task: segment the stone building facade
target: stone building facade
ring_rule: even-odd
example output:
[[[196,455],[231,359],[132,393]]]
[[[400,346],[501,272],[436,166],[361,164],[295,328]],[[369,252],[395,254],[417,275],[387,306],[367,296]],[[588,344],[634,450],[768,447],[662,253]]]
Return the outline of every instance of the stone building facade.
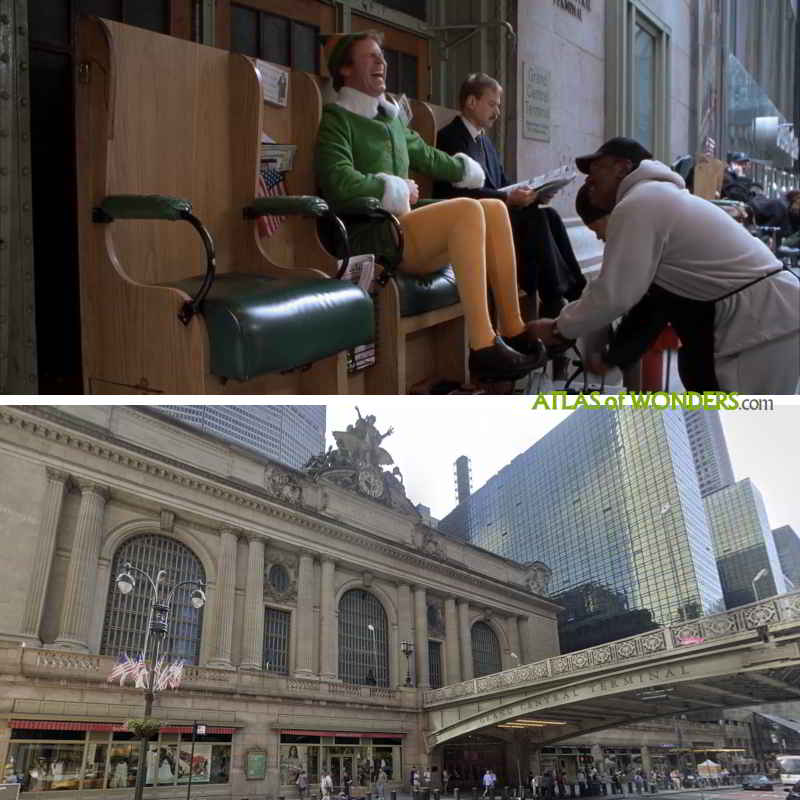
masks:
[[[147,796],[183,796],[190,771],[205,797],[237,798],[295,797],[294,778],[306,768],[313,788],[327,767],[338,784],[351,777],[354,793],[366,792],[383,766],[391,785],[407,783],[411,765],[441,766],[439,755],[426,752],[420,689],[543,658],[557,653],[556,605],[536,593],[531,568],[445,538],[426,526],[402,491],[402,476],[383,470],[373,418],[360,419],[337,453],[320,458],[312,472],[296,471],[174,424],[146,410],[122,406],[0,407],[0,542],[4,555],[0,569],[0,780],[22,782],[24,791],[58,791],[58,797],[129,797],[136,770],[136,744],[125,720],[142,716],[143,690],[106,680],[124,646],[135,656],[144,636],[150,604],[140,585],[121,601],[115,579],[127,560],[151,573],[166,568],[168,585],[189,577],[204,581],[207,603],[198,611],[176,593],[165,647],[186,661],[181,687],[157,693],[153,712],[161,731],[149,744]],[[207,725],[190,756],[192,724]]]

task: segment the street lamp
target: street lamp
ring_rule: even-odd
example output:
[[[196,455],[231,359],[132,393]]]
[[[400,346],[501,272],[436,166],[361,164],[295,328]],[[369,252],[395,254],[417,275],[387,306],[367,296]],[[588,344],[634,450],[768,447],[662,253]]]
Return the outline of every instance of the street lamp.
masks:
[[[401,650],[406,657],[407,661],[407,674],[405,684],[408,687],[412,686],[410,671],[410,656],[414,651],[414,647],[412,643],[407,641],[401,641]]]
[[[162,597],[167,587],[162,585],[167,574],[167,570],[160,570],[154,581],[147,573],[126,561],[124,571],[117,576],[116,583],[118,590],[124,595],[130,594],[136,586],[134,572],[142,576],[148,582],[151,592],[151,609],[141,657],[142,664],[146,665],[151,634],[155,642],[152,664],[153,668],[145,671],[144,687],[145,691],[145,706],[144,719],[151,717],[155,693],[155,667],[159,662],[163,642],[168,630],[170,610],[176,591],[183,586],[195,586],[190,596],[190,603],[196,609],[202,608],[205,603],[204,582],[196,580],[188,580],[179,582],[168,591],[162,602]],[[134,800],[142,800],[146,777],[147,738],[142,736],[140,740],[139,756],[135,787]]]
[[[754,577],[752,580],[752,585],[755,601],[758,602],[759,598],[757,590],[757,582],[761,579],[767,575],[768,571],[766,568],[762,568]]]
[[[377,656],[376,635],[375,626],[371,623],[367,625],[367,629],[371,632],[372,636],[373,651],[374,671],[375,685],[378,686],[378,661]]]

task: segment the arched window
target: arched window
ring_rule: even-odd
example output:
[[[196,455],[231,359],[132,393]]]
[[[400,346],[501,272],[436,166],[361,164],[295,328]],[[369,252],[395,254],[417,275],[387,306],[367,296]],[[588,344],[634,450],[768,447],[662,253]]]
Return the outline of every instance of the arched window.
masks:
[[[388,656],[388,626],[385,612],[377,598],[368,592],[360,589],[355,589],[344,593],[339,605],[339,676],[342,681],[355,684],[389,686]]]
[[[474,677],[478,677],[499,672],[502,668],[499,642],[495,633],[487,623],[478,621],[474,624],[471,631]]]
[[[113,559],[100,653],[115,656],[125,651],[131,656],[137,656],[143,648],[152,602],[152,590],[147,581],[135,572],[136,586],[129,594],[124,595],[117,590],[115,577],[124,570],[124,563],[129,562],[155,579],[159,570],[166,570],[166,584],[169,588],[185,580],[205,581],[205,572],[200,562],[191,550],[176,540],[162,535],[145,534],[132,537],[118,549]],[[187,663],[198,664],[203,614],[203,609],[195,609],[190,602],[191,585],[176,591],[171,607],[168,633],[161,651],[170,659],[185,659]]]

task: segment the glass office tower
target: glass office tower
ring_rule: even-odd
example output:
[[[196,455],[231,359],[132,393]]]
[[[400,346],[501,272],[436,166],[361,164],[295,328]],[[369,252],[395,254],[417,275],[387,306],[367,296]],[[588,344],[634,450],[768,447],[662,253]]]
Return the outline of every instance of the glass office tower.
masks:
[[[773,537],[776,547],[782,572],[791,582],[795,590],[800,590],[800,538],[791,526],[785,525],[772,531]]]
[[[722,592],[684,420],[679,412],[579,410],[514,460],[440,522],[439,531],[521,562],[541,560],[553,569],[549,595],[566,606],[561,627],[563,650],[574,649],[565,641],[567,628],[592,619],[593,635],[606,641],[659,625],[722,610]],[[598,628],[597,620],[613,618],[622,624]],[[585,640],[580,646],[597,643]]]
[[[703,497],[733,484],[735,480],[718,410],[684,410],[683,412],[701,495]]]
[[[295,468],[301,468],[311,456],[325,451],[326,406],[322,405],[298,406],[211,406],[152,406],[151,409],[202,431],[255,451],[266,458],[283,463]]]
[[[764,598],[787,590],[763,500],[759,491],[749,479],[744,479],[705,498],[709,522],[712,532],[718,568],[727,609],[753,602],[758,598]],[[753,580],[760,574],[762,569],[767,571],[753,585]]]

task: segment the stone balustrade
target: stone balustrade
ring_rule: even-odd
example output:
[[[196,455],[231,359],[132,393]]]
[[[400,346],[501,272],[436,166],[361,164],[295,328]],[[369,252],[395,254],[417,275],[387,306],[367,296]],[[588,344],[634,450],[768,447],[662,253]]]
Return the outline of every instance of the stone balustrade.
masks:
[[[416,690],[356,685],[339,682],[292,678],[267,672],[188,665],[184,667],[181,689],[253,694],[292,695],[357,698],[367,703],[384,704],[388,701],[399,701],[406,706],[416,704]],[[33,678],[69,679],[95,683],[105,683],[117,660],[110,656],[83,654],[43,648],[24,647],[3,649],[0,661],[0,674],[20,674]],[[127,680],[125,688],[131,688],[131,682]],[[118,682],[111,682],[109,687],[118,686]]]

